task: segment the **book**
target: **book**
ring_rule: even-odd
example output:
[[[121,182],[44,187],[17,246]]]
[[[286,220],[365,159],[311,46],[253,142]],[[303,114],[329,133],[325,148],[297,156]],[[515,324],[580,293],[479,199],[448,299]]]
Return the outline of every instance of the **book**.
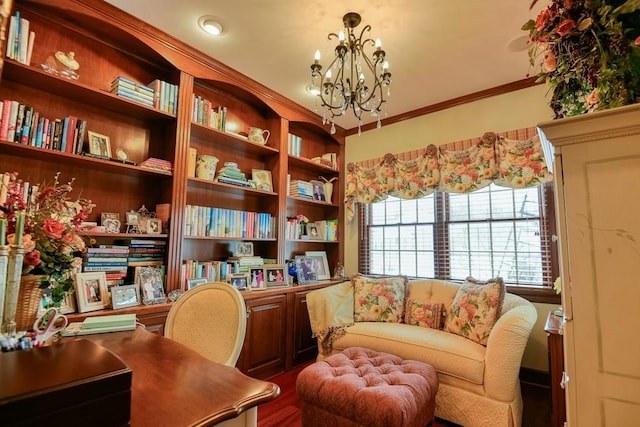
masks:
[[[107,315],[91,317],[86,318],[82,323],[82,329],[91,329],[111,327],[115,327],[131,325],[135,326],[136,320],[136,314],[119,314],[117,315]]]
[[[87,120],[82,119],[78,119],[77,123],[78,131],[78,135],[77,139],[76,144],[75,154],[82,154],[84,144],[84,140],[87,133]]]

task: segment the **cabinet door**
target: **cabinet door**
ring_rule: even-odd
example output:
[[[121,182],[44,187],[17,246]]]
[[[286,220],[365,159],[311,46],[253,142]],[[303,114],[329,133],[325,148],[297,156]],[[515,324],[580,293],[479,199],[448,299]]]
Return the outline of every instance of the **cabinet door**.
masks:
[[[563,288],[562,294],[566,322],[564,330],[564,361],[568,379],[566,392],[568,426],[635,426],[640,418],[640,345],[628,332],[640,328],[640,312],[637,308],[638,295],[637,266],[640,258],[638,210],[640,206],[640,194],[634,187],[640,180],[640,142],[639,138],[640,104],[541,124],[546,136],[557,149],[556,191],[558,195]]]
[[[282,294],[260,298],[246,300],[247,312],[247,323],[246,334],[243,348],[240,358],[241,363],[239,365],[240,370],[251,377],[263,379],[284,371],[285,367],[286,345],[286,295]]]
[[[313,337],[311,328],[306,297],[308,292],[297,292],[293,294],[293,302],[292,306],[293,316],[293,344],[292,365],[295,366],[313,359],[317,356],[317,340]]]

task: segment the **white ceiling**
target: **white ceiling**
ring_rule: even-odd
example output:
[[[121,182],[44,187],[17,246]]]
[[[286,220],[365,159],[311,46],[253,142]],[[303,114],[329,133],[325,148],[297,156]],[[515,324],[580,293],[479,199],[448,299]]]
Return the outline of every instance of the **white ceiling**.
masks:
[[[546,5],[539,3],[529,11],[530,0],[330,0],[316,1],[292,0],[156,0],[107,0],[108,2],[158,28],[283,95],[310,110],[315,110],[315,98],[304,90],[310,82],[310,67],[316,48],[322,52],[325,66],[335,44],[327,40],[328,33],[342,30],[342,16],[348,12],[358,12],[362,17],[362,26],[368,24],[372,27],[371,36],[382,40],[392,76],[391,97],[383,108],[384,119],[427,106],[526,78],[530,70],[526,50],[514,49],[512,45],[523,45],[526,34],[520,27]],[[207,35],[197,25],[198,18],[204,15],[214,15],[224,27],[224,34],[217,38]],[[357,128],[357,122],[351,114],[335,120],[337,124],[347,129]],[[374,117],[362,115],[364,123],[375,121]]]

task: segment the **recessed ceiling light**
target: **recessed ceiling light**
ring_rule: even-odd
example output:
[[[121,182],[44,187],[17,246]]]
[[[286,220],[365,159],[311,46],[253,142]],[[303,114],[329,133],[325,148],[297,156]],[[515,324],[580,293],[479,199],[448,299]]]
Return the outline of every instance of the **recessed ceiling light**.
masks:
[[[519,36],[515,37],[508,42],[508,49],[511,51],[517,52],[527,50],[529,46],[529,36],[527,35],[521,35],[523,36]]]
[[[201,29],[209,34],[216,36],[221,34],[223,30],[222,25],[212,16],[203,16],[198,19],[198,24]]]

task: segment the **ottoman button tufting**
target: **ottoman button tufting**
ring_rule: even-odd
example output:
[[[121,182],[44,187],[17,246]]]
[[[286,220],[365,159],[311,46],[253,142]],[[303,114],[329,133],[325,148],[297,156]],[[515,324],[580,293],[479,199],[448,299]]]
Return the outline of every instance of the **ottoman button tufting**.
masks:
[[[359,426],[376,427],[424,427],[433,421],[435,412],[435,397],[438,390],[438,379],[434,368],[426,363],[410,360],[406,360],[394,355],[360,347],[352,347],[303,369],[298,376],[296,386],[301,403],[302,423],[304,427],[355,427]]]

